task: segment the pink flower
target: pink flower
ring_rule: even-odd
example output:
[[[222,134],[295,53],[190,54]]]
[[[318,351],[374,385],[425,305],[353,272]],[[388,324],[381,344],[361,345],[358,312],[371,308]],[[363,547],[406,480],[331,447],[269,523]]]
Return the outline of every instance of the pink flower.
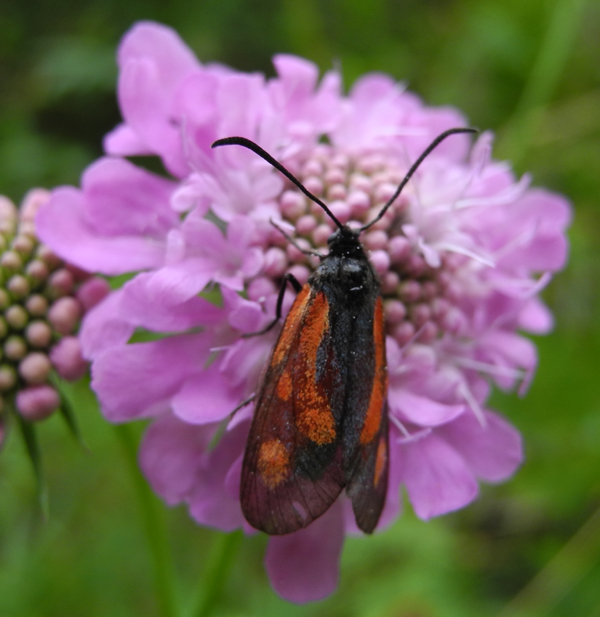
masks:
[[[232,410],[256,390],[277,333],[242,339],[273,320],[281,276],[290,270],[303,284],[314,266],[270,224],[270,218],[295,231],[300,243],[322,249],[333,229],[331,220],[256,155],[237,147],[209,149],[214,139],[235,135],[252,138],[295,173],[311,191],[323,197],[341,222],[370,222],[420,153],[443,130],[468,124],[456,110],[429,107],[385,75],[366,75],[344,96],[339,75],[332,71],[319,80],[315,65],[291,56],[275,57],[276,78],[242,74],[221,66],[202,66],[172,30],[154,23],[139,23],[125,37],[119,49],[119,96],[124,122],[105,139],[107,155],[84,172],[81,188],[58,188],[36,219],[41,237],[58,255],[85,269],[109,275],[134,274],[86,317],[80,339],[85,356],[92,361],[93,384],[106,417],[113,422],[152,418],[141,448],[140,463],[154,489],[170,504],[185,502],[197,522],[228,531],[241,527],[251,533],[238,505],[241,459],[252,413],[250,404],[231,417]],[[513,426],[485,406],[491,386],[525,389],[536,367],[536,347],[518,332],[546,333],[552,328],[552,316],[537,295],[566,260],[570,208],[565,199],[516,179],[507,164],[491,159],[491,135],[483,134],[472,148],[465,135],[449,137],[425,161],[389,212],[361,238],[381,279],[386,310],[391,458],[389,492],[379,528],[389,525],[400,513],[400,487],[404,486],[417,516],[425,519],[461,508],[476,498],[479,481],[499,482],[511,476],[523,458],[520,437]],[[344,534],[358,531],[344,496],[322,517],[302,531],[269,540],[265,564],[275,591],[293,602],[323,599],[335,589]],[[169,181],[133,166],[124,156],[157,155],[171,174]],[[139,329],[161,334],[146,342],[129,342]],[[226,428],[216,447],[208,447],[219,429]],[[283,308],[288,309],[294,296],[288,291]]]

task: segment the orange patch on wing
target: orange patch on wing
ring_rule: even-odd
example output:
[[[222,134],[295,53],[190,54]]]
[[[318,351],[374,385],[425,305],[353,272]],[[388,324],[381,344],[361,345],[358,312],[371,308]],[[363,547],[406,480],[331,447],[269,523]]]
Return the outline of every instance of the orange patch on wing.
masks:
[[[330,444],[336,439],[335,421],[331,412],[329,402],[320,390],[317,381],[317,352],[325,334],[329,327],[328,303],[324,293],[320,292],[315,297],[306,315],[300,336],[300,360],[303,366],[299,367],[299,386],[296,394],[299,410],[297,420],[299,431],[318,445]]]
[[[329,408],[323,409],[317,407],[313,407],[302,411],[298,419],[298,427],[301,432],[312,441],[319,445],[329,444],[335,440],[336,434],[334,419]]]
[[[360,439],[361,444],[369,443],[378,433],[381,422],[382,413],[387,392],[388,379],[387,372],[383,308],[381,297],[378,297],[375,308],[373,328],[375,360],[375,367],[373,383],[369,404],[365,417],[365,421],[361,432]]]
[[[272,361],[273,365],[278,365],[284,360],[297,331],[299,323],[309,299],[311,290],[309,285],[305,285],[298,294],[286,318],[281,332],[273,353]]]
[[[374,475],[374,484],[375,488],[377,488],[383,472],[386,468],[387,458],[387,446],[386,439],[382,436],[379,442],[376,455]]]
[[[273,489],[286,480],[290,472],[288,452],[282,442],[277,439],[272,439],[261,444],[258,456],[257,467],[260,477],[264,483],[269,489]]]
[[[289,401],[292,395],[292,382],[291,377],[288,371],[284,371],[281,375],[277,384],[276,391],[277,396],[282,400],[286,402]]]

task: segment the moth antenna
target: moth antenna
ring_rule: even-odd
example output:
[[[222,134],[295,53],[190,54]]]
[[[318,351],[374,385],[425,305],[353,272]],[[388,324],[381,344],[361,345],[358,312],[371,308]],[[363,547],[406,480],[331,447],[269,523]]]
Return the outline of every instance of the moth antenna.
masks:
[[[454,134],[465,133],[478,133],[478,129],[462,127],[464,128],[453,128],[446,131],[437,136],[423,152],[410,168],[401,182],[393,195],[382,208],[378,215],[370,222],[360,228],[360,232],[365,231],[381,219],[389,208],[398,197],[405,186],[424,160],[438,145],[448,137]]]
[[[343,225],[334,215],[325,203],[313,194],[288,170],[278,161],[256,143],[246,138],[234,136],[217,140],[210,146],[213,148],[228,145],[238,145],[249,149],[262,158],[286,177],[311,200],[320,206],[336,225],[342,230]]]

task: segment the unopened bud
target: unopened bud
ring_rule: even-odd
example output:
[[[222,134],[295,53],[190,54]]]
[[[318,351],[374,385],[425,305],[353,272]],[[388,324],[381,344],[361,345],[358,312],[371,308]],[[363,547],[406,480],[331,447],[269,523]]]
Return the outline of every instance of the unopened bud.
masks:
[[[42,282],[46,280],[49,274],[48,266],[40,259],[35,259],[28,264],[26,270],[26,274],[32,279],[36,282]]]
[[[13,272],[21,269],[23,264],[22,259],[18,253],[14,251],[5,251],[0,259],[0,265],[7,270]]]
[[[51,364],[50,360],[46,354],[39,352],[31,352],[19,363],[19,373],[24,380],[30,384],[35,385],[40,385],[45,382],[51,369]]]
[[[18,305],[14,305],[5,310],[4,315],[8,324],[13,328],[18,330],[23,329],[27,325],[28,319],[28,315],[26,310],[22,306]]]
[[[55,301],[50,308],[48,312],[48,319],[57,332],[64,335],[72,333],[78,322],[81,312],[81,307],[78,301],[72,297],[64,297]]]
[[[55,389],[47,385],[39,385],[26,388],[20,391],[16,397],[16,406],[22,417],[27,420],[32,422],[44,420],[52,414],[60,405],[60,398]]]
[[[61,268],[53,273],[50,277],[48,283],[50,289],[56,297],[63,296],[69,294],[73,291],[74,283],[74,277],[72,273],[65,268]]]
[[[45,315],[48,309],[48,300],[43,296],[39,294],[35,294],[28,298],[25,305],[27,310],[31,316],[37,317],[41,317]]]
[[[7,288],[16,299],[21,299],[28,295],[30,291],[30,287],[29,283],[26,278],[22,275],[14,275],[8,280],[7,284]]]
[[[89,310],[107,296],[110,291],[110,286],[106,280],[98,277],[92,277],[83,283],[77,291],[76,296],[83,306],[84,310]]]
[[[22,256],[23,258],[27,259],[33,250],[34,246],[34,242],[32,238],[24,234],[20,234],[16,236],[11,244],[12,249]]]
[[[56,268],[61,265],[61,261],[59,257],[54,254],[50,248],[43,244],[38,246],[36,253],[37,257],[46,263],[48,267],[52,270]]]
[[[6,357],[10,360],[19,360],[26,356],[27,350],[27,346],[25,342],[22,337],[16,335],[12,335],[6,340],[4,344],[4,352]]]
[[[75,337],[64,337],[52,350],[50,354],[50,358],[57,371],[62,377],[70,381],[76,380],[82,377],[87,372],[87,363],[82,357],[80,341]]]
[[[15,369],[11,366],[6,364],[0,366],[0,392],[7,392],[11,390],[15,385],[17,380],[17,375]]]
[[[50,343],[52,339],[52,331],[49,325],[45,321],[37,320],[30,323],[27,327],[25,334],[26,339],[33,347],[42,348],[46,348]]]

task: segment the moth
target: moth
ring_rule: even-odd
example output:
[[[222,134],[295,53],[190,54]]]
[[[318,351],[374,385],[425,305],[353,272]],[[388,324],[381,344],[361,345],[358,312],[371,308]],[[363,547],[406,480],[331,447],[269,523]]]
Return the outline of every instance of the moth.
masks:
[[[328,238],[328,254],[318,254],[320,264],[302,287],[289,273],[284,279],[278,297],[276,319],[263,333],[279,321],[286,284],[289,280],[298,295],[285,319],[260,386],[254,399],[255,409],[243,460],[240,493],[242,511],[250,525],[271,535],[287,534],[304,528],[328,510],[344,489],[351,502],[357,526],[365,533],[372,533],[377,526],[386,498],[389,464],[389,424],[386,398],[388,383],[385,344],[385,323],[380,281],[360,241],[360,235],[382,218],[421,163],[435,147],[452,134],[477,132],[469,128],[453,128],[439,135],[425,150],[411,167],[393,195],[373,220],[356,230],[342,224],[322,201],[306,189],[297,178],[257,144],[243,137],[233,137],[217,140],[211,147],[236,145],[248,148],[268,162],[325,211],[338,229]]]

